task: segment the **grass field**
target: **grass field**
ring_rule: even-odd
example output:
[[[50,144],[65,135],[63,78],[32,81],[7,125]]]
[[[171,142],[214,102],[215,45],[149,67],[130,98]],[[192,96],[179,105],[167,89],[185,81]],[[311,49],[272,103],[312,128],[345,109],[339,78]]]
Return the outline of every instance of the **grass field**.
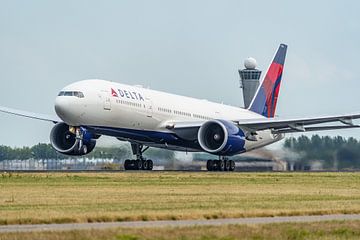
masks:
[[[0,174],[0,224],[50,223],[141,220],[180,219],[203,219],[233,217],[268,216],[304,215],[344,213],[360,213],[360,173],[214,173],[204,172],[200,173],[178,172],[121,172],[117,173],[44,173],[40,174],[28,173],[11,174],[7,173]]]
[[[249,225],[236,225],[214,226],[203,227],[161,228],[128,229],[124,228],[101,230],[84,230],[60,232],[43,232],[21,233],[14,233],[0,234],[0,240],[45,240],[49,239],[56,240],[77,240],[81,239],[102,240],[138,240],[142,239],[153,240],[163,239],[164,240],[208,240],[212,239],[219,240],[245,239],[260,240],[324,240],[337,239],[356,240],[360,239],[360,221],[342,221],[340,222],[297,223],[292,223]]]

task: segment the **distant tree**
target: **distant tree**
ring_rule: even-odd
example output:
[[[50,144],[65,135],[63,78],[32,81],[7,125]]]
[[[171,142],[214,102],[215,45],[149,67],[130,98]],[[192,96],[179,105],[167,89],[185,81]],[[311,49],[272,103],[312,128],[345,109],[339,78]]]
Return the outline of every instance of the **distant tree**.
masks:
[[[11,160],[12,158],[11,159],[12,155],[11,157],[12,149],[10,147],[6,146],[2,146],[4,145],[0,146],[0,158],[1,162],[3,160]]]
[[[294,146],[296,150],[301,151],[305,151],[309,149],[310,149],[311,143],[310,139],[306,136],[301,136],[297,139],[298,140],[294,142],[295,144]]]
[[[125,145],[121,145],[117,147],[96,147],[93,152],[88,155],[87,157],[91,158],[102,159],[111,159],[122,160],[127,158],[131,158],[131,153],[129,147]]]
[[[146,151],[144,155],[148,158],[153,159],[173,160],[175,159],[175,152],[173,151],[163,149],[151,148],[150,149]]]
[[[350,149],[352,148],[346,146],[346,147],[341,148],[337,153],[338,164],[338,168],[339,170],[346,169],[350,169],[356,167],[358,167],[359,159],[359,155],[354,149]]]
[[[346,139],[340,136],[334,137],[332,138],[327,136],[321,137],[317,135],[313,135],[310,140],[307,136],[301,136],[297,138],[289,138],[285,140],[283,147],[290,150],[295,152],[300,153],[301,159],[299,160],[301,164],[306,165],[310,163],[315,160],[322,160],[325,168],[329,169],[333,169],[334,166],[337,165],[339,169],[343,169],[360,168],[360,142],[354,138]]]
[[[34,159],[57,159],[62,158],[62,156],[54,150],[50,144],[39,143],[31,148],[31,149],[33,156]]]

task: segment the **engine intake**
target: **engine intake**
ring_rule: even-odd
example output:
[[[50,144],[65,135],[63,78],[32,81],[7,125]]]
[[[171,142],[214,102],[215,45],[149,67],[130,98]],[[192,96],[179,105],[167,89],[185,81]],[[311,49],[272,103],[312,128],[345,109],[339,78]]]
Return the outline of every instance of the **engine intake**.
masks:
[[[244,147],[245,143],[245,136],[243,131],[230,121],[220,120],[211,120],[204,123],[200,128],[198,132],[198,141],[202,149],[210,153],[221,155],[225,155],[229,156],[237,154],[245,151]]]
[[[76,131],[70,131],[70,126],[65,123],[57,123],[51,131],[50,136],[50,141],[54,149],[59,152],[63,154],[77,156],[85,155],[91,152],[95,148],[96,142],[93,138],[92,134],[82,127],[77,130],[79,132],[77,137]]]

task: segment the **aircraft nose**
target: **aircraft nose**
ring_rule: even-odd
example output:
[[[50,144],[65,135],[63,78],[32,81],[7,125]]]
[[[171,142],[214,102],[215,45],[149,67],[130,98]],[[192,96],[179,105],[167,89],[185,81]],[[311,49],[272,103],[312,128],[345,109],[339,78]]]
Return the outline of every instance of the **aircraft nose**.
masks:
[[[74,100],[69,97],[66,97],[58,96],[55,101],[55,111],[58,116],[66,123],[73,125],[77,125],[78,117],[79,113],[78,112],[77,105]]]
[[[69,102],[68,99],[66,99],[62,97],[57,97],[55,101],[55,111],[58,116],[63,120],[64,120],[63,117],[67,115],[68,111]]]

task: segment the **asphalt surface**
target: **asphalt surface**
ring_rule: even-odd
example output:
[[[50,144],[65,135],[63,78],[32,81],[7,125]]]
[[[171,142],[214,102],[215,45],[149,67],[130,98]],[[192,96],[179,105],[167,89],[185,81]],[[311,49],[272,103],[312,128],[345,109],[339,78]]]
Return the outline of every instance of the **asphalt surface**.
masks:
[[[80,223],[58,224],[49,224],[27,225],[12,225],[0,226],[0,233],[19,232],[48,231],[58,231],[79,230],[100,229],[124,227],[127,228],[140,228],[163,227],[174,227],[197,226],[215,226],[233,224],[261,224],[274,223],[297,222],[316,222],[320,221],[345,220],[360,220],[360,214],[349,215],[332,215],[310,216],[273,217],[243,218],[218,219],[208,220],[189,220],[167,221],[144,221],[122,222],[92,223]]]

